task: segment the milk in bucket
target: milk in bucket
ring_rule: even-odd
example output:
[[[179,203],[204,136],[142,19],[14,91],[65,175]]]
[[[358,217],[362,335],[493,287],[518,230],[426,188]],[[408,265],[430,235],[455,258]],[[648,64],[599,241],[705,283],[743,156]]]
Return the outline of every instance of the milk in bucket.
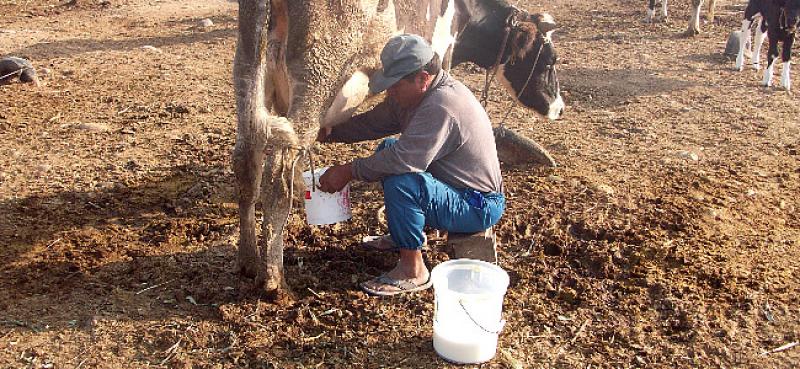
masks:
[[[349,197],[349,190],[350,186],[348,183],[341,191],[334,193],[323,192],[319,187],[319,178],[329,167],[317,169],[312,175],[312,171],[305,171],[302,175],[306,187],[305,198],[305,208],[307,219],[307,223],[311,225],[320,225],[337,223],[352,218]]]
[[[468,259],[457,259],[445,262],[436,266],[431,273],[435,297],[435,307],[433,331],[433,346],[438,355],[451,362],[462,364],[474,364],[486,362],[495,356],[499,334],[505,323],[502,317],[502,308],[503,300],[509,281],[508,274],[500,267],[483,261]]]

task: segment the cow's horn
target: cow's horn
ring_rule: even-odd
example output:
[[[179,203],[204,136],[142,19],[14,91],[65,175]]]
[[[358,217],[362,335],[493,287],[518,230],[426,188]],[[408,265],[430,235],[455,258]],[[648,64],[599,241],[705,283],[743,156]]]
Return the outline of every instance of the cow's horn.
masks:
[[[554,19],[550,14],[546,13],[540,13],[532,15],[533,19],[540,31],[547,33],[558,27]]]

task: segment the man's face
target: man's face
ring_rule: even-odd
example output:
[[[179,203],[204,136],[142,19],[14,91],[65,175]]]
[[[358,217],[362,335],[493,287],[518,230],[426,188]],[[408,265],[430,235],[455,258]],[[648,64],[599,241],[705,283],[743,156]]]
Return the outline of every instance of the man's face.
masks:
[[[402,79],[387,89],[387,96],[392,99],[401,107],[405,109],[409,109],[417,106],[426,92],[431,79],[429,74],[423,71],[417,74],[411,79]]]

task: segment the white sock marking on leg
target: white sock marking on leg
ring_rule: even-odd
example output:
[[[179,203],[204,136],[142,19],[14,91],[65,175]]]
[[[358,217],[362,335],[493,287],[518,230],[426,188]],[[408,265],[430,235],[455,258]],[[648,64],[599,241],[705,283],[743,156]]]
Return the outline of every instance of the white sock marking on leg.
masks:
[[[765,71],[764,76],[762,81],[762,85],[768,87],[772,85],[772,77],[774,69],[774,66],[777,59],[774,59],[768,66]]]
[[[749,46],[750,38],[750,27],[752,22],[747,20],[742,20],[742,29],[739,35],[739,42],[740,42],[735,65],[736,70],[741,71],[743,70],[744,62],[744,56],[746,48]]]
[[[753,68],[757,70],[760,69],[760,55],[763,43],[767,35],[766,33],[761,31],[760,24],[756,32],[755,41],[753,45],[753,51],[751,61]]]
[[[791,61],[787,61],[783,63],[783,68],[781,80],[781,85],[788,91],[790,91],[791,87],[790,73],[791,67]]]

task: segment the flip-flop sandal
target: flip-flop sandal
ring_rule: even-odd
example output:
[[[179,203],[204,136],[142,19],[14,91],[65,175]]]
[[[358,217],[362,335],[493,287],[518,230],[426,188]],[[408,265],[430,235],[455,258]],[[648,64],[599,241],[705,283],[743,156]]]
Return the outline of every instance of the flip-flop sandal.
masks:
[[[401,248],[395,244],[390,235],[388,234],[382,236],[378,236],[372,235],[363,237],[361,245],[364,249],[372,251],[385,252],[398,252]],[[427,242],[427,237],[425,236],[424,242],[421,251],[428,251]]]
[[[382,296],[392,296],[400,294],[416,292],[428,289],[432,286],[432,281],[429,275],[427,282],[418,285],[410,280],[400,280],[392,278],[385,274],[371,280],[360,283],[360,288],[371,295]],[[386,290],[375,288],[369,285],[371,283],[379,284],[374,287],[386,287],[388,286],[396,288],[395,290]]]

